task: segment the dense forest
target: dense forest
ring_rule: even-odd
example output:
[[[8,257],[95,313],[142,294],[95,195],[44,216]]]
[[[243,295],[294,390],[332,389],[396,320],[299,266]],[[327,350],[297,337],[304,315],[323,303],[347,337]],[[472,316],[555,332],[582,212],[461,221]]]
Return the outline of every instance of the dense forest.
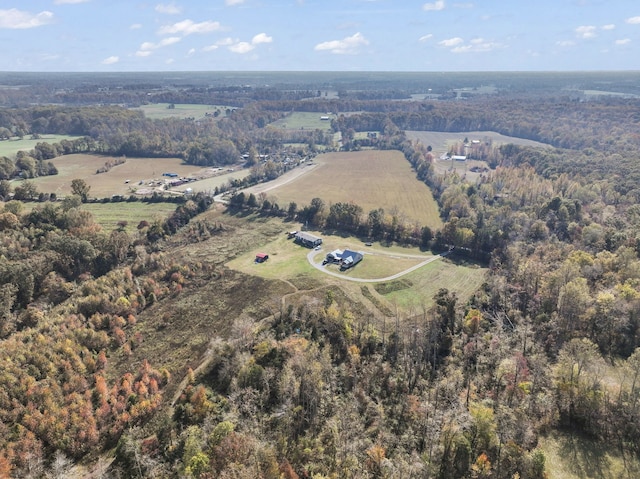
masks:
[[[325,100],[314,85],[289,91],[259,88],[227,88],[230,115],[202,120],[153,120],[120,105],[39,105],[0,109],[0,138],[56,133],[79,136],[74,140],[40,144],[31,152],[0,161],[0,256],[0,477],[69,477],[73,468],[93,471],[95,477],[298,478],[545,478],[547,465],[538,441],[551,431],[563,431],[615,448],[624,459],[627,477],[635,477],[640,453],[640,217],[639,100],[603,97],[585,101],[566,94],[497,93],[458,100],[393,100],[401,89],[388,88],[383,98],[360,92]],[[175,156],[196,165],[226,165],[250,151],[281,153],[297,142],[301,154],[337,148],[399,149],[437,198],[444,226],[438,230],[402,224],[383,208],[367,212],[354,203],[328,204],[318,197],[308,205],[280,205],[241,192],[232,197],[226,214],[211,207],[212,199],[202,194],[179,202],[170,218],[140,223],[135,232],[103,230],[82,206],[82,197],[22,204],[20,187],[8,179],[57,173],[46,162],[57,156],[77,152],[154,157]],[[420,312],[400,313],[387,306],[384,322],[337,286],[282,285],[231,271],[223,264],[251,246],[237,236],[249,229],[257,242],[270,236],[245,219],[272,216],[324,229],[433,250],[452,249],[452,259],[478,261],[489,269],[483,286],[469,299],[441,289]],[[455,172],[438,173],[430,146],[409,139],[405,130],[469,131],[488,130],[547,143],[547,148],[484,144],[477,154],[492,168],[475,181]],[[170,337],[189,323],[184,303],[196,304],[189,314],[196,319],[214,303],[220,316],[215,332],[200,325],[203,341],[178,368],[167,360],[181,345]],[[268,124],[292,111],[335,112],[332,131],[281,132]],[[299,301],[282,306],[286,287],[306,291]],[[254,164],[254,182],[270,176],[263,165]],[[377,131],[376,139],[356,140],[356,132]],[[107,92],[92,91],[92,101],[106,103]],[[198,245],[208,245],[207,255],[185,253]],[[27,92],[3,93],[18,104]],[[202,92],[185,90],[182,97],[197,98]],[[342,145],[333,144],[333,133],[340,132]],[[179,100],[170,90],[161,101]],[[372,298],[368,285],[362,287],[362,297]],[[154,342],[167,348],[158,355]],[[148,88],[136,83],[141,97]]]

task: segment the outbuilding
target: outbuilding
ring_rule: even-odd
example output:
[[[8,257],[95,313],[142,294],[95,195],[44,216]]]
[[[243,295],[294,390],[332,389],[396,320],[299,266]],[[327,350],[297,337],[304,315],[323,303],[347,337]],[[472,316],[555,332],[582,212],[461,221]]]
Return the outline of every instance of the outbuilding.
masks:
[[[255,262],[258,263],[262,263],[268,260],[269,256],[267,254],[263,253],[257,253],[255,258]]]
[[[304,232],[296,232],[294,241],[295,242],[309,248],[314,248],[322,244],[322,239],[318,237],[308,233]]]

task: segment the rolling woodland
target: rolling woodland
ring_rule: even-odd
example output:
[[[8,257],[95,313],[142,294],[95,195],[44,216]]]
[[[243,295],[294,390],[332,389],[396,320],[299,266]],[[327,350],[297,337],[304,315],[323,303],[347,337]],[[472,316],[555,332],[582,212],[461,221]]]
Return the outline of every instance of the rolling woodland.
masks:
[[[28,91],[2,92],[5,106],[0,109],[0,139],[53,133],[78,136],[55,144],[40,143],[31,151],[0,159],[0,315],[0,477],[207,478],[453,478],[541,479],[550,476],[541,438],[557,432],[608,446],[623,460],[625,477],[637,477],[640,443],[640,100],[607,96],[585,99],[558,89],[538,95],[513,90],[456,101],[451,99],[408,101],[397,88],[392,95],[344,93],[328,100],[307,89],[188,89],[166,92],[161,100],[229,105],[227,114],[200,120],[146,119],[142,113],[114,104],[96,91],[65,91],[65,104],[27,105]],[[368,212],[353,204],[329,204],[319,197],[307,205],[274,205],[265,198],[233,196],[228,213],[203,194],[179,202],[171,217],[141,222],[135,230],[104,230],[82,206],[86,193],[78,181],[72,196],[59,201],[28,186],[30,177],[57,173],[46,162],[58,156],[73,153],[182,158],[185,163],[214,166],[234,164],[246,152],[254,183],[285,171],[275,159],[295,152],[303,156],[334,149],[338,132],[344,149],[400,149],[415,171],[416,179],[429,185],[439,205],[444,226],[439,230],[403,223],[402,218],[381,208]],[[488,268],[483,286],[467,299],[442,288],[420,311],[398,312],[387,305],[383,323],[362,298],[355,300],[336,285],[320,286],[302,277],[294,284],[257,278],[225,268],[225,262],[250,249],[245,233],[260,245],[287,229],[283,221],[297,221],[347,234],[435,251],[452,250],[451,261],[475,261]],[[491,168],[475,180],[455,171],[438,172],[431,146],[409,139],[405,131],[487,131],[547,143],[541,148],[483,142],[471,152]],[[292,111],[335,112],[336,116],[328,130],[279,130],[268,125]],[[148,91],[140,85],[118,94],[140,100]],[[283,302],[292,289],[306,292],[293,302]],[[258,162],[256,152],[271,154],[268,166]],[[360,139],[356,132],[378,131],[377,136]],[[40,85],[33,96],[54,96]]]

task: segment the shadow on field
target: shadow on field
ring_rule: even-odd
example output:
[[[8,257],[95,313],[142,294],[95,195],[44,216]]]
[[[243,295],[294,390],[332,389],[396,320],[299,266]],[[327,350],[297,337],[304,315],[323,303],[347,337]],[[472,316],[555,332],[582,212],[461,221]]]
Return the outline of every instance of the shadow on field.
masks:
[[[559,454],[564,458],[565,463],[572,473],[581,478],[610,479],[611,475],[609,474],[611,465],[610,460],[606,455],[606,451],[597,441],[574,434],[569,434],[559,440],[560,449]]]

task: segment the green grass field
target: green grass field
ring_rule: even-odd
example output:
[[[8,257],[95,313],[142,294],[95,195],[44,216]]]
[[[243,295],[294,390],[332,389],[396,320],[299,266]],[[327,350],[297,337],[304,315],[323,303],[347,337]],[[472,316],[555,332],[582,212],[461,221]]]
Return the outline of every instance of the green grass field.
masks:
[[[315,262],[320,262],[326,254],[336,248],[366,252],[364,260],[352,269],[339,274],[346,277],[366,279],[383,278],[395,274],[421,262],[421,259],[404,257],[399,255],[413,255],[429,258],[429,253],[423,253],[416,248],[386,247],[376,244],[368,248],[360,241],[354,238],[349,238],[312,232],[323,238],[322,250],[316,252],[296,244],[286,236],[286,225],[282,224],[282,234],[271,241],[242,254],[225,264],[229,268],[267,279],[279,279],[294,282],[301,277],[309,279],[319,286],[323,284],[336,284],[358,296],[363,285],[367,285],[374,296],[389,309],[409,312],[432,304],[434,296],[440,288],[445,288],[457,294],[464,302],[482,283],[486,269],[473,265],[457,264],[447,260],[437,260],[395,280],[376,283],[363,283],[344,280],[324,273],[318,270],[309,263],[307,256],[311,251]],[[258,252],[269,254],[269,260],[264,263],[255,263],[255,256]],[[336,265],[326,265],[327,271],[339,272]]]
[[[370,211],[382,207],[387,215],[395,214],[408,222],[438,228],[442,225],[437,204],[428,186],[416,179],[415,174],[410,165],[399,151],[391,150],[365,150],[367,151],[330,153],[320,155],[313,160],[316,166],[294,180],[269,191],[269,197],[281,205],[286,205],[290,202],[296,202],[299,207],[309,204],[313,198],[318,197],[324,200],[327,205],[337,202],[352,202],[362,207],[365,215]]]
[[[216,110],[220,113],[217,118],[223,118],[226,114],[226,110],[231,107],[215,105],[185,104],[175,104],[175,108],[170,109],[168,103],[147,104],[133,109],[143,111],[146,117],[152,119],[175,118],[183,119],[188,118],[200,119],[205,117],[205,113],[213,114]]]
[[[75,136],[47,134],[42,136],[38,139],[31,139],[26,137],[23,139],[13,138],[9,140],[4,140],[0,141],[0,156],[12,158],[16,155],[18,151],[27,151],[31,150],[39,143],[57,143],[65,139],[72,140],[79,137]]]
[[[485,279],[486,268],[471,264],[456,264],[447,259],[443,259],[428,264],[402,277],[399,284],[391,282],[381,283],[375,288],[378,293],[391,303],[405,310],[414,310],[419,309],[424,305],[430,305],[433,298],[440,288],[445,288],[454,293],[463,301],[472,295],[481,285]]]
[[[96,223],[100,224],[105,231],[111,231],[119,228],[119,223],[124,221],[128,224],[125,229],[129,234],[137,231],[137,226],[143,219],[151,222],[157,219],[164,219],[174,212],[178,205],[171,203],[117,202],[119,203],[89,203],[82,205],[82,209],[92,213]]]
[[[329,130],[331,127],[331,119],[335,118],[335,115],[312,112],[293,112],[286,117],[270,124],[273,128],[295,130],[305,129],[309,129],[313,130],[317,129],[322,130]],[[321,117],[328,117],[330,120],[321,120]]]

